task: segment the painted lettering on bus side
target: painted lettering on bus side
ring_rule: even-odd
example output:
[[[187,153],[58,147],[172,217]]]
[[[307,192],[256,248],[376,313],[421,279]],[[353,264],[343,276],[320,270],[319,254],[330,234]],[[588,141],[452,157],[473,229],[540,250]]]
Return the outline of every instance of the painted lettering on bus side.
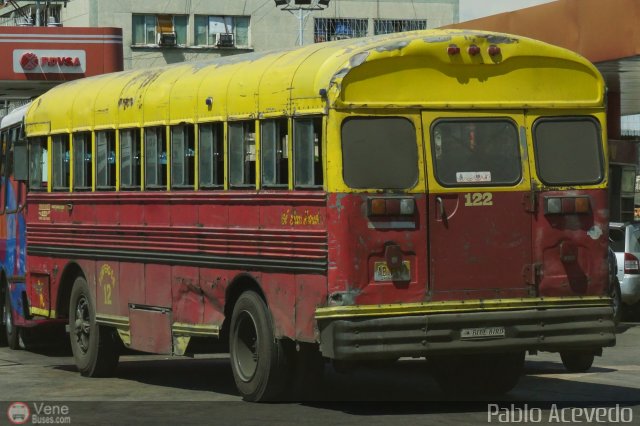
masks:
[[[115,275],[113,270],[111,266],[107,264],[103,264],[101,268],[98,280],[98,284],[102,287],[103,291],[103,303],[106,305],[112,305],[112,294],[113,288],[115,284]]]
[[[281,214],[281,225],[298,226],[304,226],[317,225],[321,224],[322,220],[319,211],[315,214],[310,213],[309,210],[305,210],[301,215],[294,209],[292,212],[289,208]]]
[[[41,221],[45,221],[50,222],[51,218],[50,216],[51,212],[51,205],[49,204],[39,204],[38,207],[38,220]]]

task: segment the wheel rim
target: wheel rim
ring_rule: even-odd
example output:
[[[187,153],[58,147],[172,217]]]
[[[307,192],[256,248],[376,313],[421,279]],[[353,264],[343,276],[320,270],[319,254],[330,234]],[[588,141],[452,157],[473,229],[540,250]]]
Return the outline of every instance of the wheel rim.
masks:
[[[259,359],[258,349],[260,344],[257,329],[256,323],[252,315],[248,312],[244,311],[238,317],[234,338],[234,363],[238,374],[241,379],[246,382],[250,381],[256,373]]]
[[[620,304],[620,302],[617,296],[617,292],[615,288],[615,286],[614,285],[611,291],[612,304],[614,315],[614,317],[616,317],[620,308],[619,302]]]
[[[76,339],[77,346],[84,354],[89,350],[90,328],[90,317],[89,304],[88,299],[82,295],[76,304],[75,317],[74,332]]]

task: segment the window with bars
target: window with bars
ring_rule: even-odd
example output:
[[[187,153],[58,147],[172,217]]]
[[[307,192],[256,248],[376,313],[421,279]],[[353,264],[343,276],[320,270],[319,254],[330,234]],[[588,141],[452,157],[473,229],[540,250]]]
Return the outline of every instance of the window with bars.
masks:
[[[427,28],[427,20],[419,19],[402,19],[398,20],[388,19],[374,19],[374,34],[376,35],[402,32],[418,30],[422,30]]]
[[[249,28],[250,18],[247,16],[221,16],[195,15],[194,22],[194,43],[196,46],[223,47],[249,47]]]
[[[317,43],[321,42],[362,37],[366,36],[368,32],[368,19],[338,18],[315,18],[314,23],[314,41]]]
[[[150,14],[132,14],[132,45],[137,46],[159,45],[162,46],[185,46],[187,43],[187,37],[188,15],[168,15],[164,14],[160,15]]]

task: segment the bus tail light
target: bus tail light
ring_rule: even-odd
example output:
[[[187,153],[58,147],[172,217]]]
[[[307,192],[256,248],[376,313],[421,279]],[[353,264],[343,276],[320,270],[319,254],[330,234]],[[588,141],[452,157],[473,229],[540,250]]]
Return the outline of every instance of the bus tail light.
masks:
[[[638,258],[634,255],[630,253],[624,253],[624,274],[640,274],[640,262]]]
[[[415,210],[415,200],[412,198],[384,198],[381,197],[377,198],[370,198],[368,204],[368,216],[410,216],[414,214]]]
[[[590,212],[590,197],[583,196],[579,197],[545,197],[545,214],[549,215],[554,214],[585,214]]]

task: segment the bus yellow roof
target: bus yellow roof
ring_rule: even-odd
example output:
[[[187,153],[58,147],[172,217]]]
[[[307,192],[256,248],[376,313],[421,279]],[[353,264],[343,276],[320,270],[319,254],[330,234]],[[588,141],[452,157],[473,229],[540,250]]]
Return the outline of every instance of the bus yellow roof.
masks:
[[[489,108],[602,107],[604,103],[604,83],[597,69],[584,58],[567,50],[523,37],[487,32],[459,30],[427,30],[308,45],[297,49],[230,56],[205,62],[182,63],[161,68],[127,71],[77,80],[58,86],[36,99],[27,115],[27,134],[34,135],[105,128],[142,126],[290,115],[315,114],[325,112],[327,108]],[[477,55],[468,53],[471,45],[480,47]],[[488,54],[491,46],[499,47],[498,53]],[[458,53],[451,52],[450,46],[459,47]]]

